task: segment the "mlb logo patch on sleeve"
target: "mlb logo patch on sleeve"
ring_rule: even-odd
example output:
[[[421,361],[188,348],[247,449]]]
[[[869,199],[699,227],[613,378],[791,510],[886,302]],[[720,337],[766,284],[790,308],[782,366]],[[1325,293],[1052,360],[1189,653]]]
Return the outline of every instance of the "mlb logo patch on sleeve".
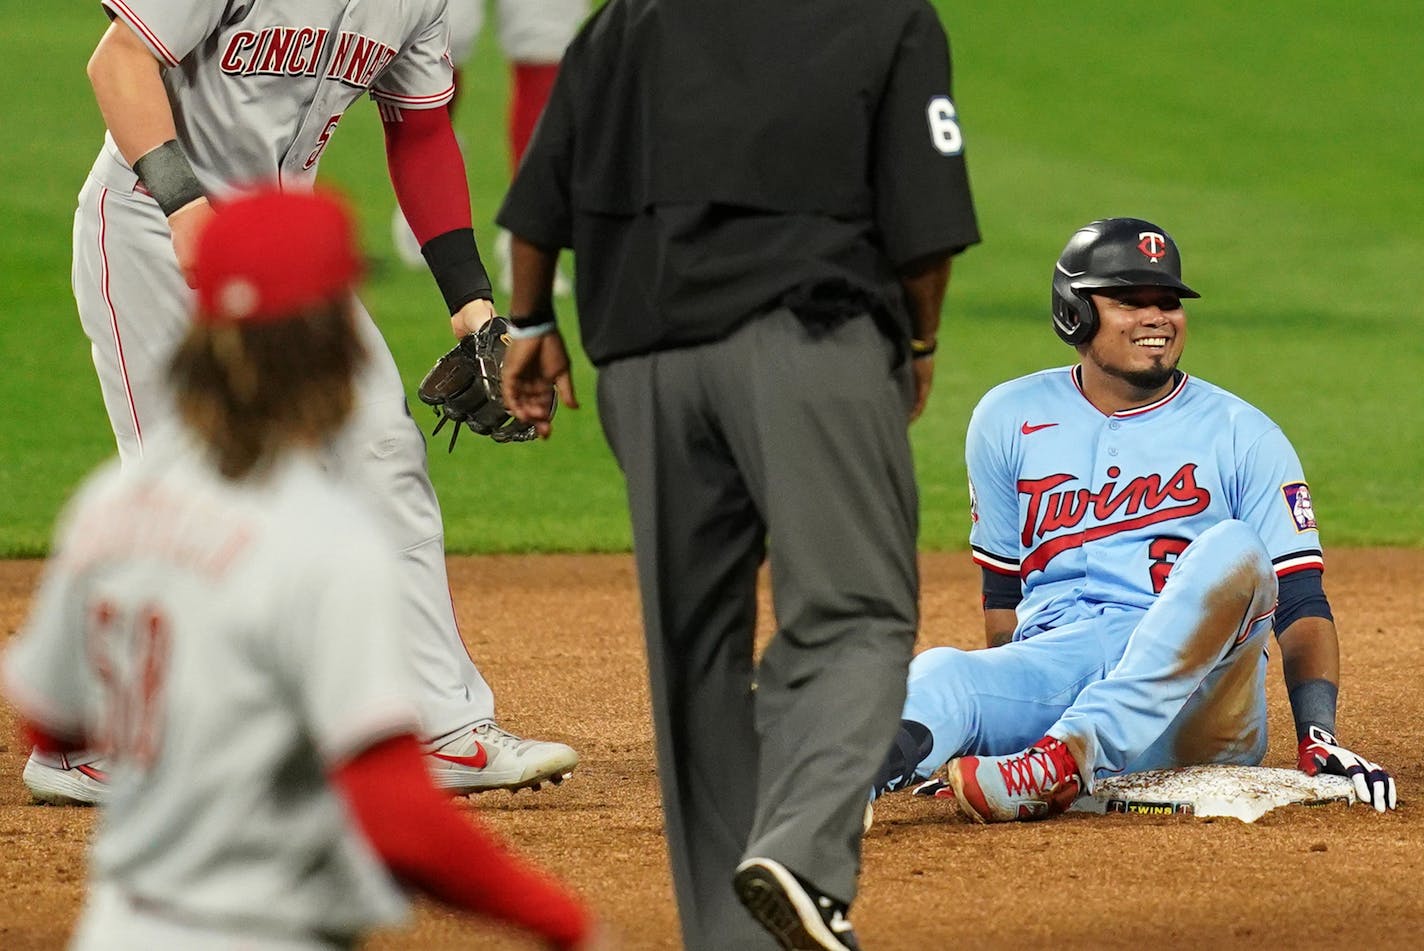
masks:
[[[1282,486],[1282,491],[1298,532],[1317,529],[1317,525],[1313,505],[1307,483],[1297,482]]]

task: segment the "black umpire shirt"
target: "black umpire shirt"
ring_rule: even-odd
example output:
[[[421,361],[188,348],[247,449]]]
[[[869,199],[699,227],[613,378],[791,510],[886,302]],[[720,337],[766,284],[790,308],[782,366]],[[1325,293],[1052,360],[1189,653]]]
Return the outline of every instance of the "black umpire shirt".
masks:
[[[927,255],[957,252],[980,240],[953,105],[948,40],[933,8],[921,0],[612,0],[593,15],[567,50],[552,95],[496,220],[511,232],[543,248],[573,248],[578,267],[578,306],[584,347],[593,363],[721,338],[749,317],[784,303],[808,315],[870,310],[904,338],[911,330],[895,269]]]

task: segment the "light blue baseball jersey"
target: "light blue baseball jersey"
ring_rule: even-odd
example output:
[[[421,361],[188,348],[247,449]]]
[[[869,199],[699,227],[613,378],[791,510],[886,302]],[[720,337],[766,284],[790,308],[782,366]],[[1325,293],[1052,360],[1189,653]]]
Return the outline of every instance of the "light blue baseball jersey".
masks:
[[[970,421],[966,446],[972,511],[971,544],[974,560],[988,570],[1020,577],[1023,592],[1014,639],[1019,640],[1077,620],[1125,610],[1146,610],[1161,591],[1177,555],[1208,528],[1228,518],[1250,524],[1265,545],[1278,576],[1324,565],[1309,489],[1297,455],[1281,430],[1263,413],[1222,388],[1183,374],[1169,394],[1152,404],[1105,416],[1083,394],[1076,367],[1060,367],[1021,377],[994,388],[979,402]]]

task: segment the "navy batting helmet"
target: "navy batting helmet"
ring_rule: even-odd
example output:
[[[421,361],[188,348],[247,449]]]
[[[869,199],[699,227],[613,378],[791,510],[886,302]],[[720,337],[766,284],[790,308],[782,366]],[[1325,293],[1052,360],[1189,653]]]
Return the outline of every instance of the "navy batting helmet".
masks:
[[[1182,282],[1180,256],[1175,241],[1159,226],[1137,218],[1112,218],[1097,220],[1075,231],[1056,262],[1052,286],[1052,318],[1055,331],[1067,343],[1077,346],[1090,341],[1098,328],[1099,318],[1091,297],[1091,291],[1112,288],[1147,286],[1171,288],[1182,298],[1197,298],[1201,296]]]

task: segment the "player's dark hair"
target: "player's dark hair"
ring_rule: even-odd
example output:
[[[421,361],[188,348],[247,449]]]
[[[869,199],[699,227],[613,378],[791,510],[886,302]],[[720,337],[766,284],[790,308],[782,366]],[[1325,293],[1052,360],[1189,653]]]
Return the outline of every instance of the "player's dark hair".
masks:
[[[194,322],[169,364],[169,378],[182,420],[208,445],[220,474],[235,481],[269,465],[290,446],[319,445],[347,420],[354,401],[353,375],[368,355],[353,326],[349,301],[319,305],[298,315],[277,321],[221,324]]]

